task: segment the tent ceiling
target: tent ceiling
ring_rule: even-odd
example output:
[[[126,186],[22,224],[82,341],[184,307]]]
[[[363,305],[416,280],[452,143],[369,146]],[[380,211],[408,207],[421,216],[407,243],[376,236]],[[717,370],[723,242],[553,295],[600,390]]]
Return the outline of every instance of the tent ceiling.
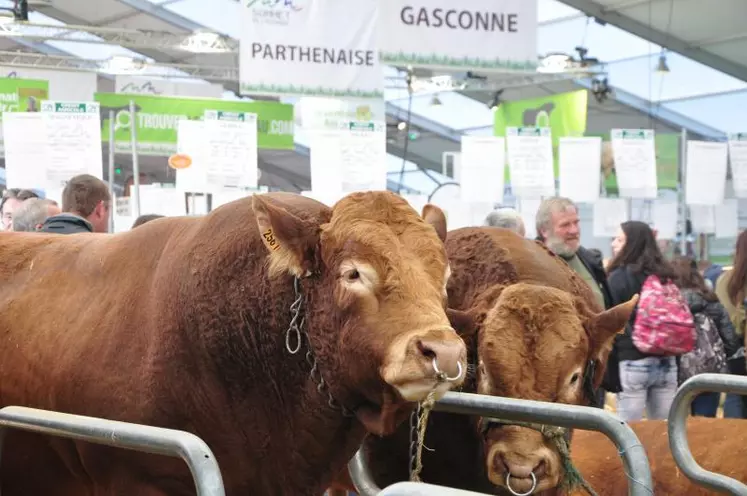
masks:
[[[747,17],[747,3],[740,0],[719,0],[719,9],[705,10],[706,3],[699,0],[561,0],[583,12],[738,77],[747,81],[747,29],[738,24]],[[216,13],[206,12],[205,16],[188,14],[203,12],[211,6],[200,0],[96,0],[96,9],[89,8],[86,3],[75,0],[54,0],[53,5],[37,7],[40,13],[68,24],[187,33],[210,26],[214,29],[223,26],[219,31],[236,36],[237,21],[229,17],[216,26]],[[680,132],[680,126],[663,111],[645,102],[632,106],[613,96],[603,103],[598,103],[590,95],[587,130],[593,133],[603,133],[614,127],[653,127],[659,132]],[[408,142],[406,158],[424,167],[440,171],[444,151],[459,151],[459,132],[413,114],[411,127],[420,134],[418,139]],[[292,189],[307,189],[309,181],[309,158],[305,153],[261,151],[260,164],[268,184],[281,184]],[[158,62],[196,64],[214,66],[236,66],[238,62],[236,54],[193,54],[164,49],[137,50]],[[504,100],[517,100],[574,90],[580,87],[570,80],[506,90],[503,95]],[[396,130],[396,123],[404,117],[405,113],[388,104],[388,151],[400,157],[404,155],[406,134]],[[0,50],[43,51],[49,53],[61,53],[49,44],[1,38]],[[490,91],[464,93],[470,97],[486,104],[493,98]],[[101,76],[99,85],[103,90],[113,91],[111,76]],[[186,7],[183,11],[189,18],[170,9],[177,4]],[[160,159],[154,159],[153,167],[160,170],[166,166]],[[489,133],[491,128],[465,130],[465,132]],[[224,84],[227,90],[237,91],[237,84]],[[123,157],[123,167],[127,166],[128,157]],[[146,159],[143,167],[149,167],[150,159]],[[706,129],[701,135],[712,137]],[[691,128],[695,136],[700,136],[696,129]]]
[[[747,82],[747,26],[744,21],[747,17],[747,2],[740,0],[719,0],[715,2],[700,0],[560,0],[561,2],[601,21],[605,22],[708,66]]]

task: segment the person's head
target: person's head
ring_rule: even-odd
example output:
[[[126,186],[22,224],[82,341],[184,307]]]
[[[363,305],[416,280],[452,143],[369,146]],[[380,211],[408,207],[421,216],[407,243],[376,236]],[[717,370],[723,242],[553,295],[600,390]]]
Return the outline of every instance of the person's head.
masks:
[[[60,213],[60,208],[56,202],[48,199],[30,198],[21,203],[16,209],[13,217],[12,230],[15,232],[31,232],[39,230],[47,218]]]
[[[0,214],[2,217],[2,228],[7,231],[13,230],[13,219],[14,211],[26,200],[32,198],[38,198],[38,195],[33,191],[26,189],[11,188],[5,190],[0,201]]]
[[[145,214],[147,215],[142,215],[137,218],[133,224],[131,228],[132,229],[133,229],[146,223],[153,220],[164,217],[163,215],[155,214]]]
[[[76,215],[86,219],[94,227],[94,232],[103,233],[108,232],[109,222],[109,212],[111,201],[111,195],[105,182],[91,175],[83,174],[70,179],[63,190],[62,199],[62,211]]]
[[[485,222],[486,226],[505,228],[513,231],[523,237],[525,236],[525,226],[521,214],[515,209],[506,207],[502,207],[493,211],[486,217]]]
[[[674,275],[672,267],[665,259],[660,250],[652,229],[648,224],[638,221],[628,221],[621,224],[616,237],[612,242],[613,258],[608,267],[609,272],[621,267],[630,266],[634,272],[649,275],[656,275],[665,280],[673,279]]]
[[[552,197],[542,201],[536,215],[536,228],[538,234],[548,248],[553,252],[562,257],[571,257],[575,255],[580,246],[580,233],[578,209],[571,199],[563,197]]]
[[[682,256],[676,256],[672,261],[672,265],[674,272],[676,285],[681,288],[693,290],[701,294],[707,301],[717,301],[717,297],[708,286],[704,278],[698,269],[698,265],[693,258]]]
[[[742,231],[737,239],[733,261],[734,260],[730,278],[727,285],[727,292],[733,305],[740,305],[745,298],[744,289],[747,282],[747,231]]]

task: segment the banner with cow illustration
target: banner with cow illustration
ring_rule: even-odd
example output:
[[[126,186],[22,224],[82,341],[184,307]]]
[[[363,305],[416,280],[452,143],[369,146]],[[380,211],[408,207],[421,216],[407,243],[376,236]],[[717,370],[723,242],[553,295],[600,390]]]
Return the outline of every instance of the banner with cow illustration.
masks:
[[[378,55],[379,0],[251,0],[242,3],[240,58],[240,90],[242,94],[291,95],[307,95],[367,98],[383,98],[384,78]]]
[[[380,0],[381,4],[379,44],[382,62],[397,66],[405,66],[484,71],[512,69],[517,70],[535,69],[538,65],[537,48],[537,0],[472,0],[460,3],[453,0]]]
[[[129,152],[131,135],[130,130],[133,122],[129,110],[129,104],[132,99],[136,106],[137,146],[138,152],[146,155],[169,156],[177,151],[177,130],[179,120],[202,120],[206,110],[253,113],[257,115],[257,139],[259,149],[294,149],[294,110],[292,105],[277,102],[259,101],[237,101],[210,99],[192,99],[126,94],[96,93],[95,100],[101,104],[102,138],[105,142],[109,142],[109,111],[114,109],[115,147],[116,151]]]
[[[501,103],[494,113],[494,136],[506,136],[506,129],[510,127],[542,127],[550,128],[551,132],[554,160],[554,175],[558,177],[558,146],[560,137],[577,137],[585,134],[587,119],[588,91],[584,89],[572,92],[557,94],[539,98]],[[509,181],[509,167],[506,167],[506,181]]]

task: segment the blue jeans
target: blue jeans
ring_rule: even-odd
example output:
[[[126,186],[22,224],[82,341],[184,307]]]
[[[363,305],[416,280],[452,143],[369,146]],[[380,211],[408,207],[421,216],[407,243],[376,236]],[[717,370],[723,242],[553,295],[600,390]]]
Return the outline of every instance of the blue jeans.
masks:
[[[706,392],[698,395],[693,401],[691,405],[691,414],[694,416],[701,416],[714,418],[716,415],[720,398],[720,393],[712,392]]]
[[[727,394],[724,405],[724,418],[745,418],[745,414],[743,405],[743,401],[740,395],[734,394]]]
[[[617,394],[617,414],[626,422],[642,420],[645,408],[647,419],[666,419],[678,386],[677,367],[675,357],[647,357],[639,360],[623,360],[619,362],[620,382],[623,390]]]

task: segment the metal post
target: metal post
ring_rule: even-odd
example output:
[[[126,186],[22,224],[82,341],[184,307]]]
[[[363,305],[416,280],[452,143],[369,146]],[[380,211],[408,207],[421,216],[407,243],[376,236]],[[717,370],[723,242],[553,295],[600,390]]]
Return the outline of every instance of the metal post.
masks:
[[[137,127],[136,108],[135,101],[131,100],[129,104],[130,120],[131,145],[133,178],[133,187],[131,193],[132,216],[136,218],[141,215],[140,208],[140,173],[137,149]]]
[[[15,406],[10,406],[0,409],[0,444],[5,439],[5,429],[10,428],[33,432],[38,434],[55,436],[137,451],[182,458],[188,465],[193,477],[198,496],[225,496],[225,490],[217,460],[207,444],[198,437],[188,432],[90,417]]]
[[[108,163],[109,185],[111,197],[115,198],[114,180],[115,160],[115,114],[114,110],[109,110],[108,114],[109,120],[109,150]],[[116,205],[112,205],[109,210],[109,232],[114,232],[114,217],[116,210]]]
[[[465,393],[447,392],[441,400],[435,403],[434,410],[458,414],[496,418],[507,422],[516,421],[531,422],[564,427],[598,431],[609,437],[618,448],[629,483],[628,492],[629,496],[649,496],[654,493],[650,467],[645,450],[632,429],[616,415],[598,408],[587,407]],[[358,489],[361,496],[374,496],[381,491],[370,476],[363,451],[360,449],[348,466],[351,478]]]
[[[680,252],[681,256],[687,256],[687,237],[686,233],[687,215],[687,207],[685,194],[686,174],[687,141],[688,134],[687,130],[684,127],[681,132],[680,171],[680,204],[682,212],[682,230],[680,242]]]
[[[670,409],[668,420],[668,434],[670,447],[674,460],[682,472],[694,483],[713,491],[724,492],[739,496],[747,496],[747,485],[732,478],[706,470],[697,463],[690,451],[687,436],[686,420],[690,414],[692,401],[699,394],[703,392],[715,392],[747,395],[747,377],[728,374],[700,374],[687,380],[680,386]]]

